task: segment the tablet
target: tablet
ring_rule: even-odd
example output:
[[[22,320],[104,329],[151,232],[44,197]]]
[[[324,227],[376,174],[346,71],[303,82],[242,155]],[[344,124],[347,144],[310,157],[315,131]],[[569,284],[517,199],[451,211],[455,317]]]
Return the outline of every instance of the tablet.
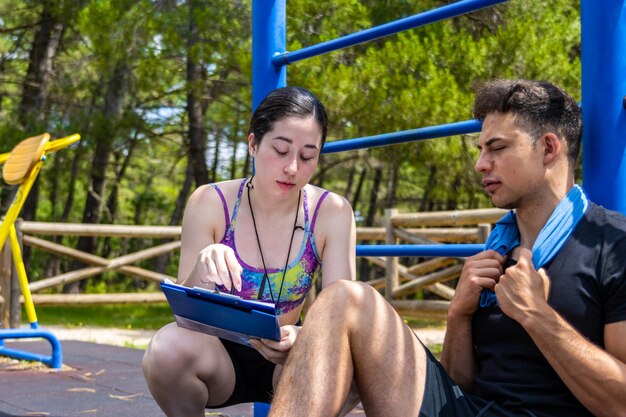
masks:
[[[244,299],[238,296],[198,287],[191,288],[176,284],[167,279],[160,284],[176,320],[178,326],[205,333],[245,345],[252,346],[248,341],[252,338],[262,338],[280,341],[280,327],[274,304]]]

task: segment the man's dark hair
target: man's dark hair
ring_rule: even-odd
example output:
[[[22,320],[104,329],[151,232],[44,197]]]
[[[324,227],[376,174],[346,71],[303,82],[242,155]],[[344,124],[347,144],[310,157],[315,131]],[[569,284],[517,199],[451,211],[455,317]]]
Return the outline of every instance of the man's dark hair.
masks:
[[[582,113],[575,100],[560,88],[546,81],[496,79],[488,82],[479,87],[475,100],[473,112],[475,118],[483,120],[488,114],[496,112],[515,114],[515,124],[524,130],[531,136],[534,145],[543,134],[553,133],[566,141],[568,152],[569,163],[573,166],[578,158],[582,137]]]
[[[253,133],[255,137],[255,143],[259,143],[267,132],[272,130],[275,123],[288,117],[299,117],[303,118],[314,117],[319,125],[322,137],[322,147],[326,139],[327,131],[327,114],[323,105],[315,95],[305,88],[293,86],[288,86],[275,89],[266,96],[259,105],[252,116],[249,129],[249,133]]]

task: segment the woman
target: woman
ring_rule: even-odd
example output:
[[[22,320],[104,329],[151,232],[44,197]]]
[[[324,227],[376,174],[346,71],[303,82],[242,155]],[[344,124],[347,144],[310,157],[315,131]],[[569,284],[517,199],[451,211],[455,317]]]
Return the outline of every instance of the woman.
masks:
[[[255,160],[255,175],[248,179],[240,179],[202,186],[195,190],[188,201],[183,220],[181,255],[177,282],[187,286],[217,287],[223,291],[231,291],[246,298],[276,303],[281,328],[281,341],[252,339],[254,349],[205,334],[179,327],[173,322],[156,332],[143,359],[144,374],[153,397],[168,416],[204,416],[204,408],[218,408],[245,402],[269,402],[284,362],[298,334],[298,323],[304,299],[320,272],[323,288],[340,279],[355,279],[355,227],[352,209],[344,198],[308,183],[316,168],[327,131],[327,117],[324,107],[310,91],[296,87],[284,87],[273,91],[261,102],[252,117],[248,138],[250,154]]]

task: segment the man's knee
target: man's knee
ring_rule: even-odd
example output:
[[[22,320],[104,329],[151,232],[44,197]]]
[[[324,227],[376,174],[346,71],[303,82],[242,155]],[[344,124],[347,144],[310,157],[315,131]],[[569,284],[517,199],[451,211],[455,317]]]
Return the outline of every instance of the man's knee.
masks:
[[[322,291],[320,297],[324,296],[324,303],[337,305],[349,308],[361,308],[367,305],[377,297],[380,297],[376,290],[368,284],[362,282],[356,281],[341,280],[333,283]]]

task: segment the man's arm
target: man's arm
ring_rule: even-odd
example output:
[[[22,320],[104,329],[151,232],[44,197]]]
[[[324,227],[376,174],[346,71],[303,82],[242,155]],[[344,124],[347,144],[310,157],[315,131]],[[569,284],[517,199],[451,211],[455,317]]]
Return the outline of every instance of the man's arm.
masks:
[[[532,262],[530,251],[522,249],[517,265],[509,268],[495,287],[499,303],[504,313],[519,323],[531,337],[546,359],[578,400],[593,414],[599,416],[626,417],[626,321],[605,325],[605,349],[596,346],[581,335],[547,303],[548,285],[548,278],[543,270],[535,271]]]
[[[476,369],[476,364],[472,339],[471,317],[460,317],[456,318],[449,315],[448,318],[442,353],[441,362],[450,376],[464,391],[473,392],[473,380]]]
[[[596,416],[626,417],[626,322],[605,325],[605,350],[588,341],[557,313],[550,308],[539,316],[526,320],[523,325],[526,330],[550,364],[570,390],[583,405]]]
[[[460,387],[469,392],[473,391],[473,380],[476,367],[472,336],[472,317],[478,307],[480,293],[485,288],[492,289],[502,272],[502,265],[505,258],[493,250],[488,250],[471,257],[466,260],[452,301],[449,307],[447,325],[442,354],[442,363],[449,375]]]

